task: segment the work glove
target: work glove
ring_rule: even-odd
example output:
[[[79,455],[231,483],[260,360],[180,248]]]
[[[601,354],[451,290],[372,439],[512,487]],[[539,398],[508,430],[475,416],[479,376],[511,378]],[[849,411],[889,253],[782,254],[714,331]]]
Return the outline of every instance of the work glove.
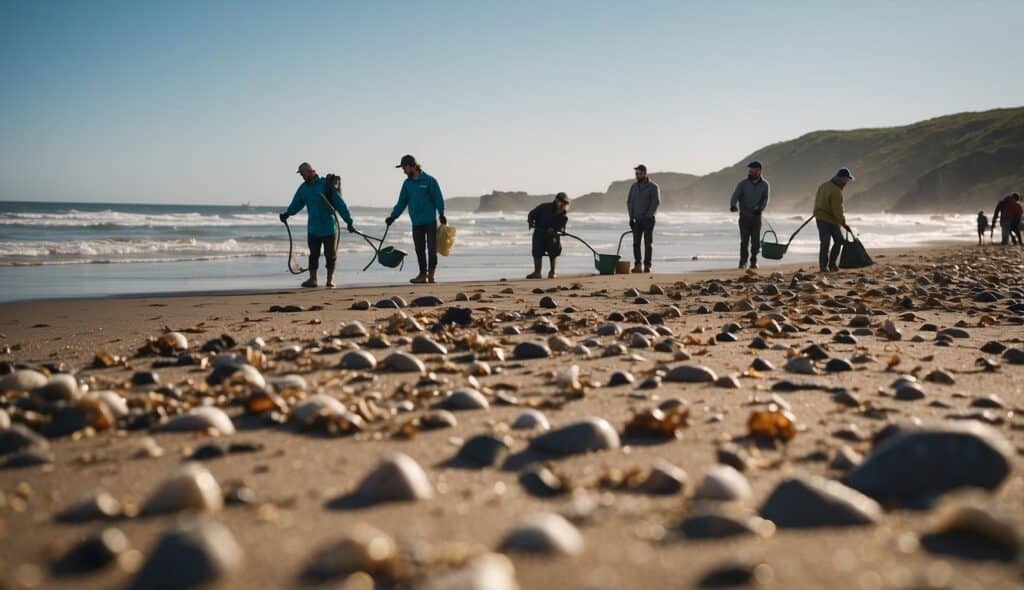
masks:
[[[394,221],[395,220],[391,217],[387,217],[385,220],[385,224],[388,226],[392,225]]]
[[[637,223],[637,219],[635,218],[630,218],[629,223],[629,227],[630,225],[631,229],[634,229]]]
[[[357,231],[356,230],[353,223],[349,222],[346,227],[348,232],[350,233],[354,233]]]
[[[439,215],[439,220],[442,226],[443,225],[447,225],[447,219],[445,215]]]
[[[734,206],[730,206],[730,212],[736,212],[738,211],[738,207]]]
[[[282,213],[280,213],[279,218],[281,222],[286,222],[287,218],[288,220],[289,214],[286,212]]]

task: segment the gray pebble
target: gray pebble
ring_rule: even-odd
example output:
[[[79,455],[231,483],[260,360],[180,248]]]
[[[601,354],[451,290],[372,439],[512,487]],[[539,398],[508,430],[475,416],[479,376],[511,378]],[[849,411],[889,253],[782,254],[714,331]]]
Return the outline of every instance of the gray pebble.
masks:
[[[544,453],[562,456],[619,448],[620,442],[618,434],[612,426],[602,418],[590,417],[548,432],[533,439],[530,443],[530,449]]]
[[[713,370],[704,366],[687,364],[681,364],[673,368],[664,376],[664,380],[668,382],[705,383],[711,383],[717,380],[717,376]]]
[[[797,528],[828,526],[841,526],[874,524],[881,519],[882,511],[877,502],[865,495],[838,482],[816,476],[810,475],[784,480],[774,489],[762,506],[760,512],[763,517],[774,522],[778,527]]]

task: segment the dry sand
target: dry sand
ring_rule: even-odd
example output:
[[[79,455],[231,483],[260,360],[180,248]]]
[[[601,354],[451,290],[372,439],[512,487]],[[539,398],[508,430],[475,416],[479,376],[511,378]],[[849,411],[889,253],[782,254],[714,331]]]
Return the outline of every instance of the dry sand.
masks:
[[[772,537],[698,540],[664,538],[687,508],[686,496],[714,461],[718,444],[747,434],[747,416],[769,402],[771,384],[783,379],[845,387],[875,409],[847,408],[822,391],[780,393],[803,428],[789,444],[761,445],[759,466],[748,468],[755,510],[780,480],[794,474],[843,475],[828,466],[836,448],[844,444],[868,454],[872,443],[839,441],[832,432],[853,423],[869,437],[890,421],[935,423],[967,407],[980,394],[998,394],[1008,407],[990,411],[1001,422],[994,426],[1019,449],[1024,445],[1023,422],[1014,412],[1024,405],[1024,366],[1006,364],[994,372],[977,371],[976,364],[982,343],[995,339],[1021,348],[1024,326],[1010,322],[1005,302],[973,303],[964,282],[946,286],[935,281],[935,273],[978,272],[991,263],[1016,275],[1015,289],[1024,289],[1022,251],[962,245],[880,253],[873,268],[830,275],[804,301],[775,306],[806,331],[768,340],[801,350],[812,343],[826,344],[831,356],[849,358],[866,351],[878,358],[847,373],[807,376],[784,372],[786,350],[750,350],[748,345],[758,332],[740,311],[697,313],[699,306],[750,299],[771,282],[785,291],[796,269],[793,265],[767,265],[756,275],[725,271],[692,274],[573,277],[545,280],[186,296],[41,301],[0,304],[0,360],[33,364],[57,363],[96,384],[124,381],[135,370],[148,370],[153,358],[135,358],[135,350],[167,329],[185,330],[194,348],[224,332],[243,345],[255,336],[266,339],[268,357],[288,346],[330,340],[344,323],[358,319],[372,330],[397,312],[389,309],[349,310],[353,301],[432,294],[444,300],[442,307],[405,309],[429,328],[447,306],[469,306],[491,336],[502,339],[507,361],[490,361],[499,374],[478,378],[485,393],[497,384],[515,384],[520,400],[560,400],[550,372],[576,364],[585,380],[601,384],[561,406],[540,408],[555,427],[585,416],[602,416],[620,431],[634,413],[676,396],[689,403],[690,425],[672,439],[550,461],[553,470],[583,485],[610,469],[647,469],[660,458],[680,466],[690,475],[686,493],[663,497],[609,489],[593,491],[601,505],[579,526],[586,547],[577,557],[512,557],[521,588],[690,588],[711,568],[734,558],[767,565],[759,570],[766,588],[1019,588],[1022,569],[1012,562],[928,551],[916,541],[929,520],[929,511],[888,510],[878,526],[778,530]],[[321,436],[243,416],[241,405],[226,406],[240,428],[225,440],[263,443],[264,450],[204,461],[220,483],[245,482],[257,495],[252,505],[228,506],[213,516],[233,533],[244,552],[244,566],[225,582],[231,588],[301,587],[299,575],[316,551],[358,523],[370,523],[405,543],[464,543],[470,551],[493,551],[512,523],[533,512],[565,510],[570,497],[538,498],[525,492],[513,468],[462,469],[443,466],[464,439],[483,432],[501,431],[523,408],[494,404],[489,410],[459,411],[455,428],[421,432],[411,440],[390,437],[398,422],[422,413],[423,399],[415,412],[368,425],[367,431],[347,438]],[[132,579],[132,563],[145,558],[175,517],[126,518],[110,523],[60,524],[53,516],[91,490],[102,489],[136,506],[198,446],[213,439],[206,434],[150,433],[144,429],[107,431],[49,441],[56,458],[52,465],[0,470],[0,587],[124,587]],[[676,304],[683,317],[665,319],[675,336],[693,359],[722,375],[743,373],[756,355],[777,366],[758,377],[741,376],[739,390],[704,384],[665,383],[639,397],[635,386],[605,387],[614,370],[629,370],[640,381],[659,367],[679,364],[672,353],[632,348],[625,356],[585,359],[567,351],[548,359],[519,361],[510,354],[516,341],[547,339],[530,328],[542,315],[557,321],[567,306],[576,308],[559,332],[575,343],[590,337],[611,312],[662,312]],[[407,454],[423,466],[438,493],[430,500],[339,511],[330,502],[353,488],[378,460],[396,450]],[[264,374],[299,373],[317,390],[348,400],[365,391],[381,391],[387,408],[399,385],[415,383],[417,377],[375,370],[370,381],[353,383],[335,367],[341,353],[315,354],[300,361],[274,360]],[[120,527],[139,553],[99,572],[60,578],[49,575],[49,564],[79,538],[104,526]],[[891,318],[904,334],[901,341],[862,335],[857,346],[837,344],[821,329],[846,327],[854,315],[824,306],[829,295],[865,304],[875,325]],[[926,399],[900,402],[885,394],[894,378],[905,371],[922,376],[937,367],[952,371],[956,384],[925,383]],[[1015,471],[997,493],[1019,521],[1023,488],[1016,456]],[[943,328],[962,322],[971,337],[936,347],[934,332],[918,332],[927,321]],[[186,367],[157,369],[163,383],[200,382],[210,371]],[[127,357],[128,368],[90,369],[96,351]],[[468,383],[463,363],[456,372],[439,372],[439,394]],[[167,451],[161,458],[132,459],[133,453],[148,435]],[[725,323],[741,323],[735,343],[707,344]],[[271,305],[323,306],[315,311],[270,313]],[[536,287],[550,292],[559,308],[541,309]],[[902,290],[898,296],[871,297],[866,291],[891,285]],[[514,453],[524,450],[530,435],[511,430]],[[700,293],[711,281],[724,285],[728,295]],[[915,288],[947,292],[929,303]],[[502,337],[502,326],[519,325],[523,335]],[[421,356],[430,370],[442,367],[439,357]],[[518,312],[522,319],[497,322],[500,312]],[[628,289],[637,288],[650,303],[636,304]],[[896,307],[905,294],[916,302],[912,310]],[[647,295],[652,283],[664,287],[668,295]],[[460,291],[480,300],[455,303]],[[897,319],[910,310],[921,319]],[[598,338],[605,346],[619,340],[608,336]],[[800,323],[809,313],[821,323]],[[901,363],[886,368],[893,354]],[[370,350],[380,360],[388,351]]]

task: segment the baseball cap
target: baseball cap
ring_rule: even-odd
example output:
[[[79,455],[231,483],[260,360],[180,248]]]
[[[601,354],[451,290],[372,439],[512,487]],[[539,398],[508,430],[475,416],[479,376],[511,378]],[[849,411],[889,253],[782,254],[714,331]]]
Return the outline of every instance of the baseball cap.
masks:
[[[556,194],[555,200],[558,201],[565,203],[569,203],[569,198],[566,193],[562,192],[558,192],[560,193]]]
[[[754,160],[747,164],[748,169],[749,168],[753,168],[762,169],[763,167],[760,161]]]
[[[307,162],[302,162],[299,166],[297,170],[297,173],[301,173],[307,171],[312,171],[314,170],[312,166]]]
[[[840,168],[837,172],[835,176],[841,178],[847,178],[854,181],[854,177],[849,169],[844,167],[845,168]]]
[[[396,168],[400,168],[404,166],[413,166],[417,165],[416,158],[412,155],[407,154],[407,155],[402,156],[400,163]]]
[[[638,164],[638,165],[634,167],[634,170],[638,170],[640,171],[647,172],[647,168],[646,165],[642,164]]]

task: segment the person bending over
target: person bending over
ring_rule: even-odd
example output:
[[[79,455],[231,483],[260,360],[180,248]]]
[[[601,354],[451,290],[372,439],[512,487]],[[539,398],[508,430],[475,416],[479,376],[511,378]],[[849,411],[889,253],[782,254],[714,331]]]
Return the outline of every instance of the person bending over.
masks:
[[[325,259],[326,275],[326,287],[335,287],[334,279],[338,239],[333,214],[336,211],[344,221],[349,232],[355,231],[351,214],[340,193],[340,184],[328,183],[327,178],[321,178],[309,163],[303,162],[296,171],[303,179],[286,211],[279,215],[282,223],[305,208],[307,212],[307,239],[310,252],[309,257],[309,278],[300,286],[309,288],[318,287],[317,277],[320,254],[322,248]]]
[[[556,261],[561,252],[560,235],[566,227],[569,199],[564,192],[559,192],[552,202],[539,204],[528,215],[528,226],[533,229],[532,244],[532,254],[534,262],[534,272],[525,278],[530,279],[541,279],[542,260],[545,255],[549,256],[550,264],[549,278],[556,278]]]

